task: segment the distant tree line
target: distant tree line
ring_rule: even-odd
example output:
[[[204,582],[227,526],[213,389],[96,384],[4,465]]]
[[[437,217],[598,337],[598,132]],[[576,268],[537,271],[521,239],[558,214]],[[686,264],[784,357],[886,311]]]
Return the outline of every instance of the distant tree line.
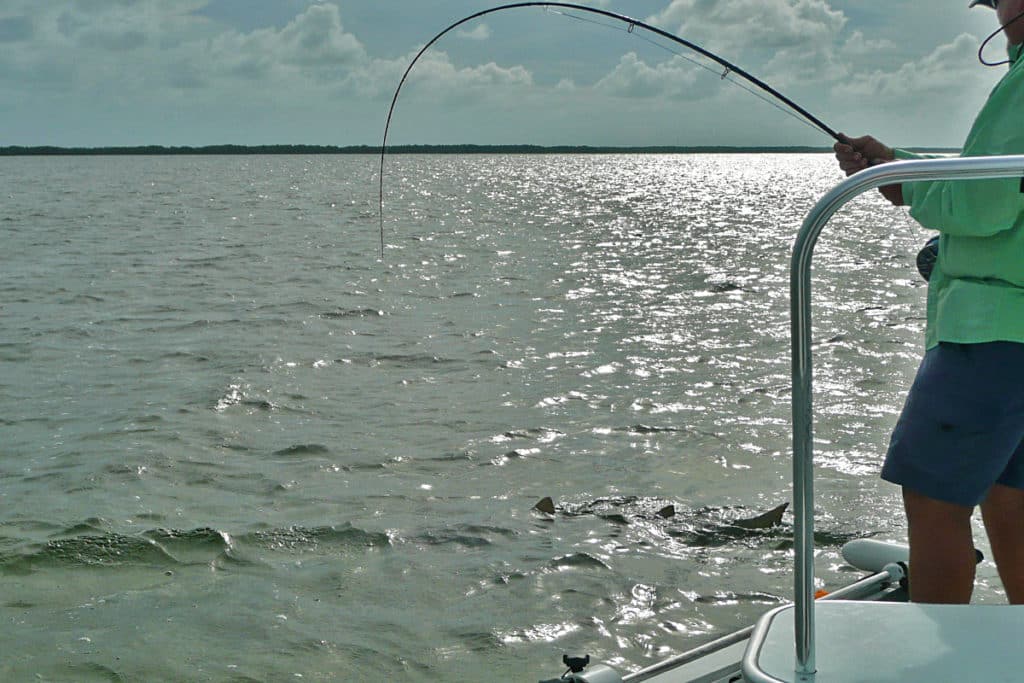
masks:
[[[300,145],[213,145],[197,147],[148,145],[144,146],[86,147],[34,146],[14,146],[0,147],[0,156],[95,155],[259,155],[282,154],[308,155],[321,154],[381,154],[380,146],[359,145],[354,146]],[[716,146],[641,146],[637,147],[591,146],[489,145],[458,144],[454,145],[394,145],[387,148],[388,154],[612,154],[621,153],[644,154],[726,153],[810,153],[831,151],[830,147],[782,146],[754,147]],[[917,151],[944,152],[954,153],[960,150],[945,148],[922,148]]]
[[[36,146],[16,146],[0,147],[0,155],[7,156],[83,155],[247,155],[263,154],[379,154],[381,148],[368,146],[346,147],[311,145],[259,145],[255,146],[226,144],[195,147],[187,146],[160,146],[156,145],[136,146],[80,147]]]

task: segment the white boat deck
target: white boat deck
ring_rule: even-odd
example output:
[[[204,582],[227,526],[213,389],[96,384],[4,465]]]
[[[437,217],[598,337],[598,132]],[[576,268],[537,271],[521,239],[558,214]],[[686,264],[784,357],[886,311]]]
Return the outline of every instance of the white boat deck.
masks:
[[[932,683],[1018,683],[1024,680],[1024,606],[986,605],[935,605],[912,603],[841,601],[818,601],[815,611],[817,676],[812,679],[826,683],[881,683],[918,681]],[[795,674],[793,606],[786,606],[766,614],[756,628],[744,662],[744,680],[753,683],[774,683],[803,680]]]

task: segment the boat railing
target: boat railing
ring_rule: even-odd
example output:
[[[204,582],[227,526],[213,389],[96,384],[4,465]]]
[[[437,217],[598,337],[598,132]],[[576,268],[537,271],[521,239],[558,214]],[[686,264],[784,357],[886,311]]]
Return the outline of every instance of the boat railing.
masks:
[[[792,403],[793,425],[793,492],[795,547],[794,601],[796,672],[798,677],[811,679],[816,669],[814,631],[814,585],[813,446],[811,324],[811,289],[810,270],[814,247],[823,228],[841,207],[864,192],[886,185],[924,181],[986,179],[1024,177],[1024,155],[1011,156],[963,157],[901,161],[874,166],[849,177],[822,197],[807,215],[794,244],[791,266]]]

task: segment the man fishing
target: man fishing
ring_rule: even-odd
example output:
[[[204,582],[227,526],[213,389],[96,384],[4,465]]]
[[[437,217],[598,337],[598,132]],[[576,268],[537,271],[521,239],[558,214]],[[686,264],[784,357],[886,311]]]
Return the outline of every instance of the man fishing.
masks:
[[[926,352],[891,438],[881,477],[901,486],[909,528],[911,599],[918,602],[969,603],[976,569],[970,516],[979,504],[994,557],[1010,603],[1024,604],[1024,179],[916,182],[879,188],[892,204],[910,206],[910,213],[922,226],[939,231],[938,254],[928,283]],[[969,3],[995,9],[1001,28],[1008,40],[1009,71],[995,87],[977,117],[963,147],[962,156],[1024,154],[1024,0],[974,0]],[[833,147],[840,167],[848,176],[875,164],[916,156],[887,146],[872,137],[844,138]]]

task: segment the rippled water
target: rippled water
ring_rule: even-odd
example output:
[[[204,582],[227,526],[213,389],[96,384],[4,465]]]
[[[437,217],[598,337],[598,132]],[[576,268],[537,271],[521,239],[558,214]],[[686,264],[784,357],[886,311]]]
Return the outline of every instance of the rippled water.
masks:
[[[132,157],[3,159],[0,264],[0,576],[3,582],[0,676],[3,680],[533,680],[558,674],[562,652],[586,653],[630,671],[739,627],[790,595],[791,526],[748,532],[729,524],[789,500],[788,252],[802,215],[839,177],[827,155],[621,156],[394,156],[387,161],[387,256],[379,261],[374,157]],[[851,578],[838,556],[840,543],[854,536],[904,537],[898,495],[875,472],[921,349],[924,287],[911,264],[925,233],[876,197],[864,197],[837,216],[819,244],[814,279],[819,577],[828,586]],[[1001,601],[993,568],[982,566],[978,600]],[[554,498],[555,515],[531,510],[544,495]]]

